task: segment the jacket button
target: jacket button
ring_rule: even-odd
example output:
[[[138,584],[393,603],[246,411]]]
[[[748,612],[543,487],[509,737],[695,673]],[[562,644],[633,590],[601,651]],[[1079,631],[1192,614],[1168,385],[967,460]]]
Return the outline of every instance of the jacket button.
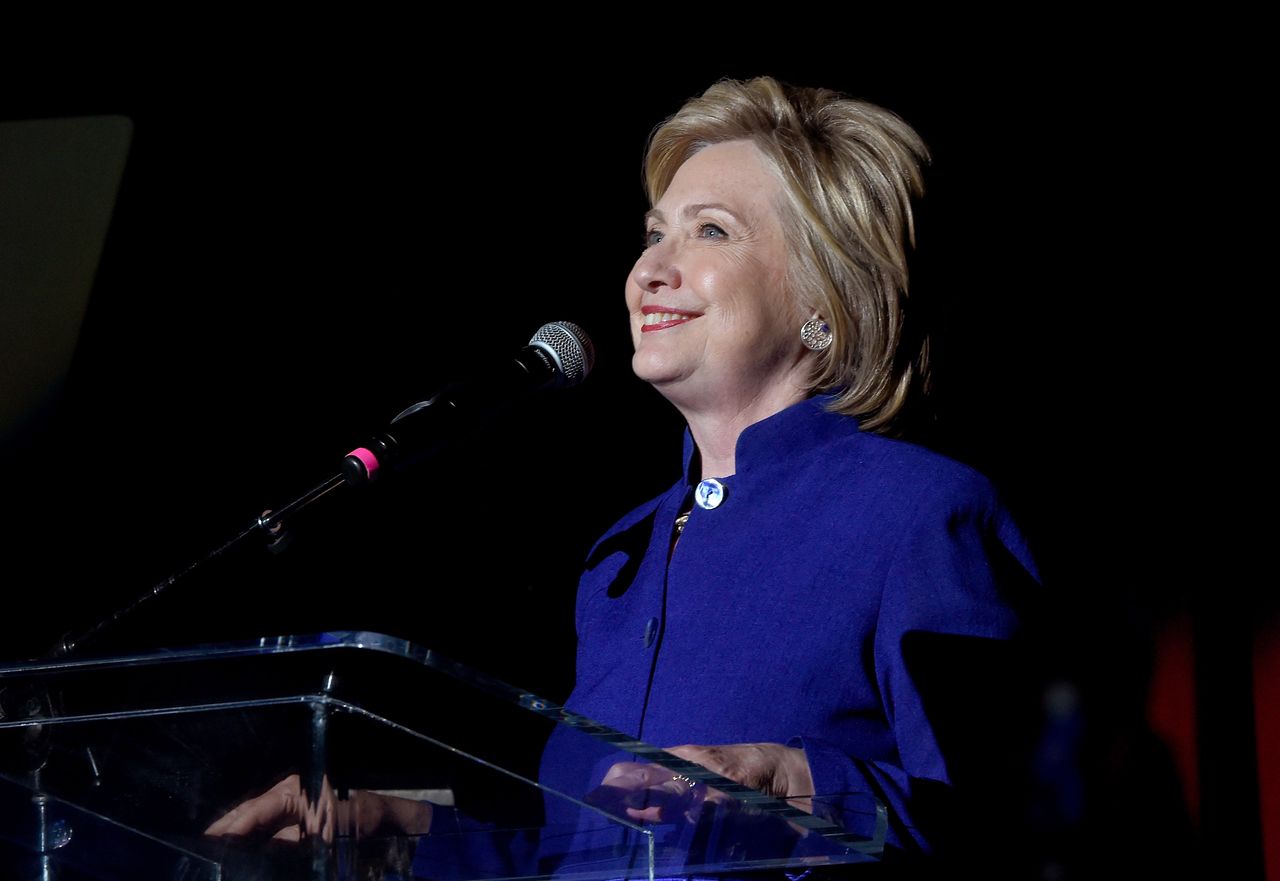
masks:
[[[657,635],[659,623],[657,617],[652,617],[646,622],[643,637],[645,649],[651,647],[655,640]]]

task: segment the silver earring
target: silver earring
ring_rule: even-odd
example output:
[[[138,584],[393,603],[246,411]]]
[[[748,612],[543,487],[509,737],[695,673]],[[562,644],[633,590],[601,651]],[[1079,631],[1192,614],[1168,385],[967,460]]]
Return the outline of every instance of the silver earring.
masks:
[[[802,343],[809,349],[813,351],[820,351],[829,347],[833,339],[833,335],[829,326],[822,318],[816,316],[803,323],[800,332]]]

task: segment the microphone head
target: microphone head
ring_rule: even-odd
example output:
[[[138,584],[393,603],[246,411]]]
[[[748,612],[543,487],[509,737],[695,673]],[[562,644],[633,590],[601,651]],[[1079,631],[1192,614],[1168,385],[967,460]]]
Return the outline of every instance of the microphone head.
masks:
[[[529,345],[537,347],[548,354],[554,361],[562,378],[561,383],[565,386],[573,386],[585,379],[594,366],[595,354],[593,343],[581,327],[566,321],[558,321],[543,325],[530,340]]]

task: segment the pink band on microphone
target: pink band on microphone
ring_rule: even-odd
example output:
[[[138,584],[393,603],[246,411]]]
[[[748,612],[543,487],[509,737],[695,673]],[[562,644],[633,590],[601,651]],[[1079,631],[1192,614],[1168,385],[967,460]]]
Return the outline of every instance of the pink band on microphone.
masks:
[[[362,463],[366,470],[368,478],[372,479],[379,468],[379,463],[376,457],[372,452],[365,448],[357,448],[348,454],[349,457],[354,457]]]

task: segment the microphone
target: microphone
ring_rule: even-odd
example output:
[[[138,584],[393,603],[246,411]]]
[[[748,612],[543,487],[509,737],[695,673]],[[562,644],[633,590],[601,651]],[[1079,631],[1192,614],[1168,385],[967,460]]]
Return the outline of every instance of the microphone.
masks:
[[[589,337],[579,326],[563,321],[544,324],[515,356],[469,381],[447,385],[433,396],[406,409],[392,419],[388,428],[346,456],[340,472],[280,509],[264,511],[247,528],[212,552],[161,582],[79,635],[65,634],[50,656],[63,658],[204,564],[222,556],[254,533],[266,534],[270,550],[279,551],[287,544],[286,520],[332,495],[347,485],[368,482],[384,469],[407,457],[430,452],[453,429],[477,416],[493,415],[524,395],[546,389],[570,387],[581,383],[594,367],[595,349]],[[6,704],[0,706],[0,722],[8,711]]]
[[[361,483],[373,479],[384,469],[405,459],[432,451],[456,428],[494,415],[525,395],[543,390],[576,386],[583,381],[593,368],[595,359],[594,345],[581,327],[565,320],[544,324],[511,359],[502,361],[467,380],[447,385],[429,398],[412,405],[394,417],[386,429],[346,456],[341,471],[347,483]]]

